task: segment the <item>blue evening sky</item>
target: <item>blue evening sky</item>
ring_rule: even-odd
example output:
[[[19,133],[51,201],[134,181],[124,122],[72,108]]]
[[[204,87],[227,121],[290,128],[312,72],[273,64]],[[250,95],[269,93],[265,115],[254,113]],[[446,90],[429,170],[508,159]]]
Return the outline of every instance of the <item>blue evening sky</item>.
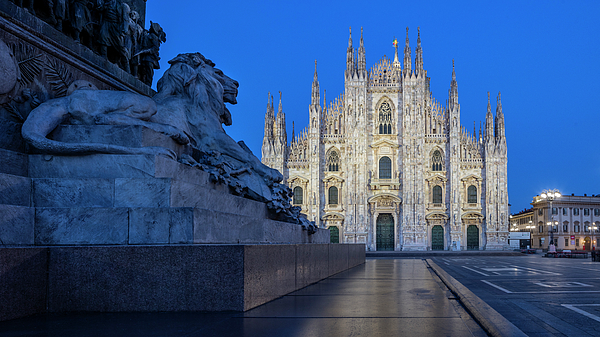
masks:
[[[283,92],[283,110],[286,115],[288,140],[292,140],[292,120],[297,133],[307,126],[314,61],[318,60],[318,73],[322,96],[326,89],[328,102],[343,93],[345,61],[349,26],[357,49],[363,26],[367,65],[369,69],[385,55],[393,59],[393,38],[397,37],[402,53],[408,25],[414,65],[417,27],[421,28],[424,67],[431,79],[431,89],[437,101],[446,102],[451,79],[452,59],[455,59],[462,124],[472,132],[474,122],[485,121],[487,92],[491,92],[493,112],[497,93],[501,90],[508,148],[508,175],[509,197],[513,214],[528,207],[533,197],[544,189],[557,188],[564,194],[600,194],[600,23],[600,1],[262,1],[209,1],[187,0],[170,1],[148,0],[146,20],[160,23],[167,34],[167,42],[161,46],[161,69],[156,72],[154,83],[168,66],[167,62],[179,53],[198,51],[214,61],[226,74],[240,82],[238,104],[230,107],[234,124],[225,130],[235,140],[244,140],[253,152],[260,158],[268,91],[272,93],[278,104],[278,91]]]

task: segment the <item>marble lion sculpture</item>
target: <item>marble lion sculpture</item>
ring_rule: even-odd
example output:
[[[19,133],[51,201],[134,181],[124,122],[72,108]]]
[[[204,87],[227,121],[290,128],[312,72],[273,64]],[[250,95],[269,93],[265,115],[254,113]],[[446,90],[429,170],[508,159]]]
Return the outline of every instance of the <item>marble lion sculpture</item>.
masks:
[[[231,115],[224,103],[236,104],[238,82],[225,75],[209,60],[199,53],[179,54],[168,63],[172,64],[157,84],[158,93],[152,98],[132,93],[95,89],[89,82],[77,81],[72,85],[67,96],[47,101],[32,111],[23,125],[22,134],[26,141],[44,152],[58,154],[112,153],[127,154],[158,154],[175,158],[175,154],[169,149],[157,147],[132,148],[110,144],[57,142],[47,137],[59,124],[112,125],[142,125],[169,136],[182,145],[187,145],[204,152],[214,151],[234,160],[241,166],[260,175],[268,185],[283,180],[281,173],[266,166],[246,148],[237,143],[225,133],[222,124],[231,125]]]

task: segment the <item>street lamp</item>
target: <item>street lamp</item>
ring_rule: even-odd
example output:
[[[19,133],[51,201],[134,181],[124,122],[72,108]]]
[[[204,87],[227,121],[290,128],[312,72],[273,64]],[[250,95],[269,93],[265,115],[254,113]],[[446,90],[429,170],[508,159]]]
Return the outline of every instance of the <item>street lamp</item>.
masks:
[[[598,227],[594,225],[595,226],[588,226],[588,230],[592,231],[591,232],[591,245],[590,247],[592,251],[595,250],[594,247],[594,232]]]
[[[552,203],[554,199],[558,198],[562,197],[561,196],[560,192],[556,189],[551,189],[553,190],[545,190],[540,194],[541,198],[549,201],[549,211],[551,216],[547,224],[550,225],[550,243],[551,241],[553,245],[554,243],[554,237],[553,232],[554,234],[553,226],[555,225],[554,220],[554,216],[552,212]]]
[[[529,225],[525,227],[528,229],[529,229],[530,235],[530,244],[528,248],[530,247],[533,248],[533,243],[534,245],[533,238],[533,230],[534,226],[532,224],[532,220],[530,220],[529,223]]]

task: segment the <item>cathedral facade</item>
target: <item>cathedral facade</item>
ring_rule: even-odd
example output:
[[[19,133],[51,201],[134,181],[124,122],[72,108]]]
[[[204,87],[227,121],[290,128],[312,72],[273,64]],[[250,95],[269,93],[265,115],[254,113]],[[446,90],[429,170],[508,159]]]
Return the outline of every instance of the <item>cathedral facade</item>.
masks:
[[[288,145],[285,119],[280,96],[278,114],[274,110],[273,99],[270,95],[265,118],[265,130],[262,151],[262,163],[280,171],[293,192],[293,204],[302,208],[302,212],[322,227],[331,229],[332,242],[365,243],[367,250],[500,250],[508,248],[509,210],[507,188],[507,151],[503,114],[499,93],[494,117],[488,97],[487,113],[484,126],[470,133],[460,122],[460,109],[454,63],[448,98],[445,106],[433,97],[429,87],[430,79],[423,67],[423,53],[419,34],[413,63],[407,34],[402,64],[398,56],[398,43],[394,40],[395,56],[393,61],[384,57],[367,71],[362,31],[358,50],[354,48],[351,34],[346,57],[345,92],[331,101],[321,100],[316,64],[313,83],[308,126],[292,138]]]

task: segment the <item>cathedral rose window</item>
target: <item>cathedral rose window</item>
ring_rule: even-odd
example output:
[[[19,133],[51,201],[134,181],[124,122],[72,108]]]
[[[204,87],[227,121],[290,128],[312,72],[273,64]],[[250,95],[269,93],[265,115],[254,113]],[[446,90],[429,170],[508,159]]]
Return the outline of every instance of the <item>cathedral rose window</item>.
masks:
[[[328,156],[327,159],[327,163],[328,171],[335,172],[339,171],[339,161],[340,161],[338,152],[336,151],[331,151]]]
[[[392,111],[389,103],[387,102],[383,102],[380,107],[379,110],[379,134],[391,134],[392,132]]]
[[[437,150],[433,153],[432,160],[432,171],[442,171],[443,169],[443,164],[444,164],[442,156],[440,151],[438,150]]]

